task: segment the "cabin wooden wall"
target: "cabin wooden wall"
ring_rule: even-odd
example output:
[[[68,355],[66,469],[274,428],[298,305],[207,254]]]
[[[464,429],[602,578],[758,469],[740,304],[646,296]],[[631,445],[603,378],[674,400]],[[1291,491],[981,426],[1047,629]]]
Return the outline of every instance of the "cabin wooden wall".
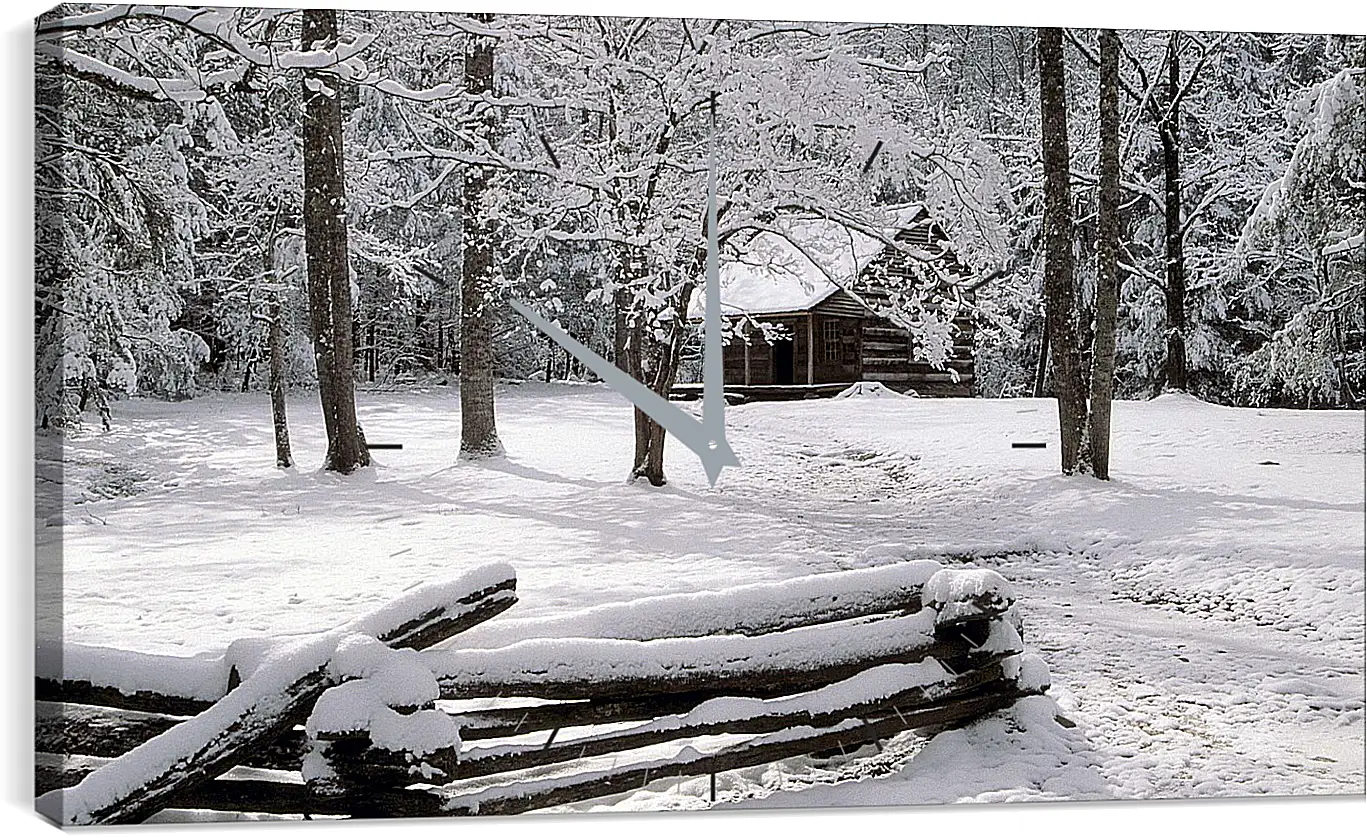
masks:
[[[943,368],[938,369],[918,358],[908,332],[885,320],[871,318],[865,323],[863,349],[862,380],[880,382],[899,392],[911,390],[922,396],[968,397],[974,394],[975,352],[975,324],[968,310],[974,300],[974,292],[946,285],[943,290],[945,298],[956,296],[966,305],[953,320],[957,331],[951,356]],[[965,278],[970,274],[947,249],[944,234],[937,226],[925,223],[903,230],[896,239],[930,251],[943,250],[942,270],[946,269],[952,279]],[[901,281],[912,281],[920,275],[919,266],[913,258],[889,250],[878,260],[877,269]],[[858,293],[875,309],[888,303],[889,294],[873,282],[861,283]],[[933,311],[939,307],[932,303],[926,307]]]
[[[908,332],[887,321],[870,321],[864,325],[862,380],[880,382],[891,389],[901,392],[911,390],[922,396],[968,397],[973,395],[974,369],[973,326],[971,318],[963,317],[954,321],[960,331],[956,336],[951,357],[943,369],[936,369],[926,362],[915,359],[913,343]]]
[[[860,318],[824,314],[817,311],[812,314],[814,375],[812,383],[821,384],[876,380],[899,392],[911,390],[922,396],[968,397],[973,395],[974,367],[974,326],[970,316],[960,316],[953,321],[958,329],[951,358],[944,368],[936,369],[926,362],[916,359],[916,349],[908,332],[885,320],[867,316]],[[775,348],[756,334],[749,345],[751,385],[771,385],[780,383],[775,373]],[[793,384],[807,385],[807,315],[772,318],[787,326],[792,334],[793,352]],[[745,347],[741,341],[734,340],[723,348],[724,380],[726,384],[745,385]],[[827,360],[825,348],[827,322],[833,323],[839,346],[838,358]]]
[[[757,317],[759,319],[786,327],[792,345],[793,373],[790,384],[807,384],[807,314],[797,316]],[[779,383],[775,367],[776,347],[766,342],[757,331],[749,336],[749,385],[771,385]],[[746,372],[746,345],[742,340],[734,339],[723,348],[723,377],[726,384],[742,385],[747,383]]]
[[[860,380],[862,366],[861,362],[864,316],[831,315],[819,308],[813,312],[814,346],[814,384],[845,382],[853,383]],[[834,338],[834,359],[828,359],[827,347],[829,338]]]

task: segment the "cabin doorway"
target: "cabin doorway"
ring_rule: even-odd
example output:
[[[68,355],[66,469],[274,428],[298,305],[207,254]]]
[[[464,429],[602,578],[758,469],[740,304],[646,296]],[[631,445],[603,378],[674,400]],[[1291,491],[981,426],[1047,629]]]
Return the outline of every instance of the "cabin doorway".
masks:
[[[780,385],[792,385],[794,381],[794,342],[790,339],[776,341],[773,345],[774,383]]]

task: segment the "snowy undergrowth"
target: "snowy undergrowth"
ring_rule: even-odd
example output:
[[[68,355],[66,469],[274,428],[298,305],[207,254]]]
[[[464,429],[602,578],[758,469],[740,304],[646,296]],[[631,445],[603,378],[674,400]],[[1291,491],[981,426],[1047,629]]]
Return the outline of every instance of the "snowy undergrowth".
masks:
[[[710,489],[695,457],[670,441],[667,488],[624,484],[632,438],[629,406],[603,387],[528,385],[501,390],[498,421],[508,459],[481,465],[457,462],[460,406],[453,390],[361,395],[359,409],[368,438],[405,447],[376,453],[377,467],[346,479],[314,471],[324,448],[314,397],[292,398],[290,412],[298,470],[274,470],[266,397],[216,395],[179,404],[133,401],[117,404],[115,430],[70,441],[67,458],[137,468],[149,475],[139,494],[73,503],[85,493],[68,478],[64,515],[37,520],[40,552],[65,537],[65,635],[70,641],[182,656],[225,649],[233,640],[320,630],[388,601],[414,584],[495,559],[518,567],[520,604],[504,620],[546,618],[605,603],[929,558],[994,569],[1013,585],[1028,644],[1043,654],[1054,677],[1050,695],[929,740],[907,734],[878,753],[831,760],[796,760],[719,777],[719,795],[727,800],[843,778],[838,794],[864,802],[1043,798],[1056,794],[1132,797],[1363,792],[1363,413],[1224,409],[1181,396],[1116,405],[1111,483],[1057,475],[1056,413],[1048,400],[857,399],[749,404],[727,410],[728,437],[742,462]],[[707,805],[707,778],[658,786],[596,806],[667,808]],[[497,620],[468,634],[471,646],[507,639]],[[796,805],[828,792],[809,788],[768,800]],[[1046,441],[1045,449],[1011,449],[1013,441]]]

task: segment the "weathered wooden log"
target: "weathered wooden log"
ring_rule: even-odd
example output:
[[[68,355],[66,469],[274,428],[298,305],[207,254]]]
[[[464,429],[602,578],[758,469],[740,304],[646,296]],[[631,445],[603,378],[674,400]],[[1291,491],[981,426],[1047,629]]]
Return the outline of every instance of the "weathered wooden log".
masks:
[[[759,733],[798,723],[817,724],[800,711],[781,723],[769,717],[666,726],[657,725],[565,741],[547,748],[540,745],[467,748],[459,762],[448,764],[432,763],[447,774],[447,782],[454,779],[514,770],[716,732]],[[573,702],[455,714],[465,739],[471,741],[567,728],[618,724],[635,721],[685,718],[700,705],[719,698],[714,692],[670,695],[632,701]],[[334,761],[351,782],[365,774],[372,782],[392,786],[401,774],[413,782],[410,772],[392,770],[399,764],[395,754],[370,747],[365,738],[331,740],[342,745]],[[244,766],[296,771],[307,745],[302,731],[294,731],[266,750],[244,760]],[[955,694],[981,686],[1001,676],[1001,661],[993,660],[986,665],[958,677],[945,687],[944,695]],[[78,761],[67,767],[60,785],[49,784],[42,790],[73,785],[93,769],[93,765]],[[882,702],[899,706],[913,706],[923,699],[919,687]],[[91,748],[80,752],[96,756],[117,756],[143,740],[121,747],[125,739],[115,738],[114,754]],[[870,712],[875,708],[849,711],[849,715]],[[176,720],[153,716],[161,724]],[[119,732],[124,737],[136,735],[126,730]],[[350,765],[358,766],[357,771],[347,771]]]
[[[111,758],[119,756],[182,722],[186,718],[110,708],[75,704],[61,704],[41,701],[35,703],[35,752],[56,755],[69,754]],[[296,729],[285,734],[275,742],[267,743],[244,759],[243,766],[279,770],[298,770],[306,743],[303,732]]]
[[[453,712],[465,741],[475,741],[506,737],[565,728],[627,723],[686,713],[706,701],[719,697],[719,693],[712,691],[657,695],[645,698],[561,702],[527,706]],[[936,660],[950,672],[962,674],[992,665],[1009,656],[975,654],[970,657],[950,657]],[[813,679],[811,687],[822,686]]]
[[[640,762],[618,768],[543,779],[530,779],[463,793],[440,790],[441,795],[451,794],[441,807],[444,814],[463,815],[486,814],[516,814],[552,806],[569,804],[643,788],[653,780],[709,774],[753,766],[827,749],[852,749],[886,738],[905,730],[950,723],[1005,708],[1024,694],[1016,690],[970,696],[865,722],[850,720],[829,728],[792,729],[752,740],[714,753]]]
[[[58,680],[40,677],[35,679],[35,698],[43,701],[90,705],[184,717],[196,715],[212,706],[213,701],[142,690],[127,694],[115,687],[94,684],[84,680]]]
[[[301,722],[314,702],[335,680],[328,670],[329,657],[343,638],[356,634],[372,636],[393,647],[425,648],[506,610],[515,602],[515,576],[507,565],[493,565],[444,585],[425,586],[370,614],[324,634],[296,641],[253,672],[240,686],[203,713],[176,726],[90,774],[74,788],[52,791],[38,799],[39,811],[61,824],[136,823],[167,806],[176,796],[222,774],[265,742],[274,740]]]
[[[418,758],[376,746],[365,738],[331,740],[317,744],[333,775],[325,785],[328,794],[334,795],[351,791],[360,792],[377,789],[400,788],[416,783],[443,784],[455,779],[460,756],[458,748],[444,748]]]
[[[562,615],[502,620],[482,627],[471,635],[469,648],[492,648],[535,638],[587,637],[638,640],[735,634],[755,636],[805,626],[875,615],[918,611],[921,607],[920,589],[942,566],[933,560],[918,560],[871,568],[817,574],[774,582],[757,583],[717,590],[656,596],[625,602],[609,603]]]
[[[714,689],[651,696],[647,699],[632,698],[570,701],[530,706],[456,712],[463,738],[470,741],[522,734],[540,730],[637,721],[686,712],[721,693]],[[69,735],[97,745],[63,747],[61,736],[40,718],[38,750],[112,756],[124,752],[174,723],[175,719],[131,713],[120,716],[119,711],[83,708],[64,722],[75,730]],[[301,733],[293,731],[284,735],[279,742],[248,758],[243,764],[265,768],[293,768],[303,751],[304,741]],[[986,640],[985,636],[961,637],[956,652],[945,652],[938,659],[956,673],[969,671],[990,658],[974,652]],[[100,724],[98,733],[84,733],[79,729],[87,711],[98,721],[101,713],[113,715],[118,720]],[[945,634],[968,634],[970,629],[979,628],[985,633],[989,627],[986,623],[963,623]],[[803,686],[819,686],[823,678],[813,677]]]
[[[716,697],[716,693],[681,693],[643,698],[561,702],[527,706],[453,712],[465,741],[513,736],[541,730],[645,720],[664,715],[686,712],[704,701]]]
[[[257,779],[230,779],[218,778],[187,789],[170,799],[164,808],[258,813],[283,815],[292,814],[368,817],[388,817],[441,814],[438,800],[431,794],[421,791],[406,791],[398,786],[354,787],[336,794],[319,795],[302,782],[281,782]],[[39,794],[74,785],[97,768],[109,763],[110,759],[42,754],[35,767],[36,788]]]
[[[454,713],[464,741],[471,742],[566,728],[628,723],[687,713],[702,703],[719,697],[716,692],[691,692],[627,700],[578,701],[459,712]],[[52,723],[41,723],[37,750],[53,753],[82,753],[94,756],[118,756],[173,724],[179,719],[151,715],[148,727],[116,726],[102,747],[97,739],[79,730],[73,735],[83,737],[78,740],[60,738],[63,734],[46,730]],[[307,746],[304,733],[295,729],[244,759],[243,766],[296,771]],[[972,667],[963,659],[950,658],[945,664],[953,672],[970,672]],[[66,786],[74,785],[88,772],[68,771]],[[81,708],[95,711],[94,715],[121,713],[100,708]],[[62,748],[63,741],[96,743]],[[994,660],[978,658],[981,668],[992,665]],[[49,785],[43,791],[61,786]]]
[[[467,748],[450,772],[451,780],[502,773],[634,749],[689,738],[718,734],[763,734],[800,726],[829,727],[845,719],[910,711],[985,690],[1009,688],[1000,662],[955,678],[946,673],[938,680],[926,682],[920,672],[909,678],[905,670],[915,668],[896,665],[875,668],[824,688],[779,699],[736,699],[728,697],[704,703],[681,715],[666,715],[634,728],[580,737],[558,742],[552,739],[543,745],[507,745]],[[909,682],[908,687],[888,689],[900,681]]]
[[[76,704],[64,704],[39,700],[35,704],[35,751],[56,754],[76,754],[103,757],[116,757],[185,720],[181,717]]]
[[[781,695],[840,681],[872,666],[888,663],[912,663],[929,658],[973,662],[978,646],[961,637],[934,637],[934,612],[927,609],[908,616],[858,620],[804,627],[757,637],[729,636],[642,641],[595,639],[533,640],[494,650],[431,651],[423,656],[438,678],[444,699],[518,696],[557,699],[630,699],[638,696],[699,692],[745,696]],[[1008,624],[996,621],[989,641],[992,655],[1021,651],[1020,638]]]
[[[349,790],[336,795],[321,795],[313,793],[303,783],[288,783],[259,780],[234,780],[216,779],[177,795],[166,808],[273,814],[300,814],[375,818],[398,817],[429,817],[443,814],[440,797],[428,791],[382,788]]]

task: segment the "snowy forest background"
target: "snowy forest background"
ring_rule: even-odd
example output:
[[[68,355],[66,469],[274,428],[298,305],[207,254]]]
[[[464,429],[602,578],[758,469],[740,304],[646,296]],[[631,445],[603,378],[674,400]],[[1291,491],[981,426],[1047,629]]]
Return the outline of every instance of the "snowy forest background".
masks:
[[[699,274],[711,102],[715,98],[723,260],[791,213],[819,214],[865,232],[882,229],[887,204],[924,202],[974,273],[978,396],[1047,395],[1043,350],[1044,187],[1036,30],[1026,28],[480,15],[439,12],[297,12],[68,5],[37,24],[36,424],[71,429],[125,393],[186,400],[198,391],[314,387],[321,377],[315,359],[353,371],[341,387],[441,381],[476,373],[488,395],[463,386],[465,401],[492,400],[492,378],[574,378],[584,371],[503,304],[510,295],[534,303],[587,345],[649,380],[690,361],[685,305]],[[1362,36],[1132,31],[1120,33],[1121,188],[1116,397],[1136,398],[1179,389],[1220,404],[1355,408],[1363,403],[1364,42]],[[1067,30],[1064,51],[1078,323],[1090,324],[1095,303],[1098,61],[1096,30]],[[932,358],[946,327],[915,292],[893,297]],[[304,183],[336,135],[344,170],[311,205]],[[309,223],[341,249],[317,252],[331,267],[321,284],[308,280]],[[345,201],[345,236],[329,224],[328,201]]]

